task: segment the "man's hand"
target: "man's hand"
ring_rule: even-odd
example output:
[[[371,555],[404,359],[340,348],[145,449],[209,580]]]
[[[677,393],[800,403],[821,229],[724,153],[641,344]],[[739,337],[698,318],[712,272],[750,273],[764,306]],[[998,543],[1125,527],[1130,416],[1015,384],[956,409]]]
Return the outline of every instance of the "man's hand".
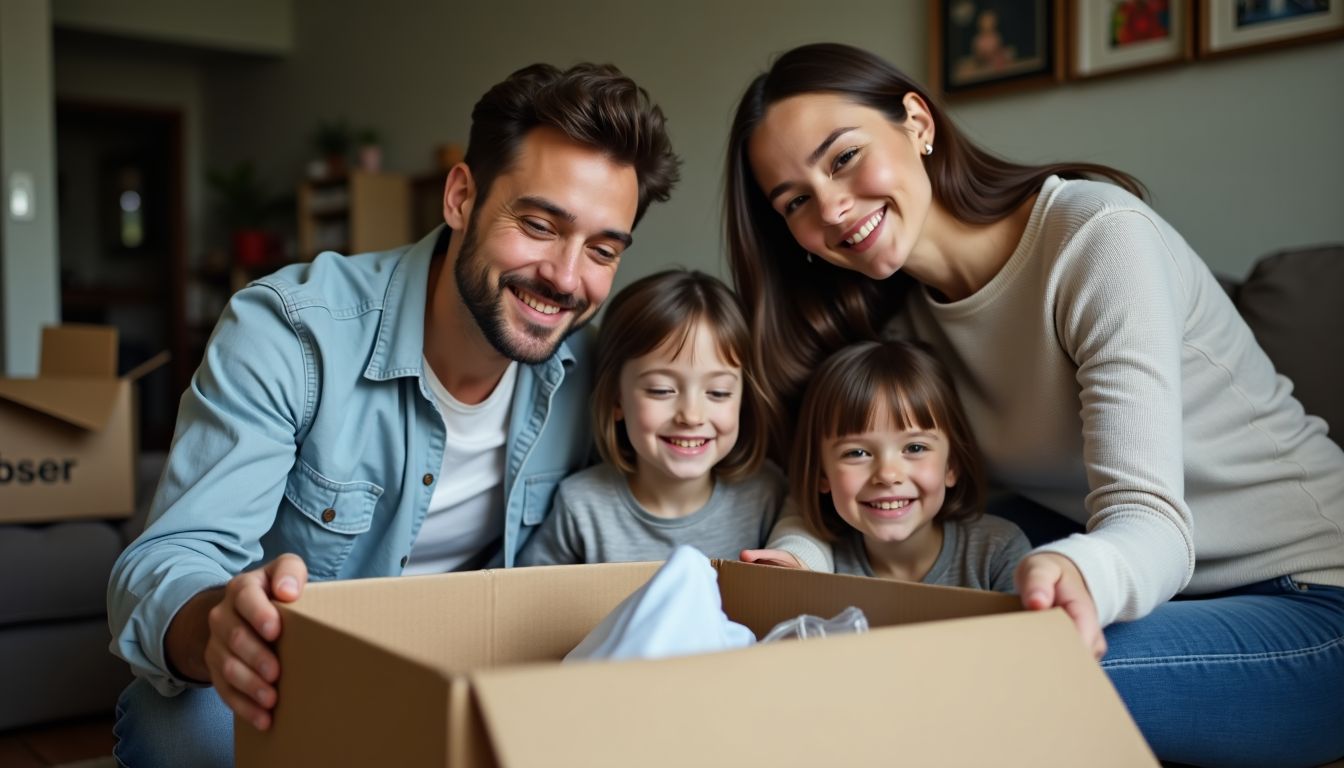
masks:
[[[740,554],[740,561],[747,563],[753,563],[778,566],[803,570],[808,570],[795,556],[785,550],[773,549],[756,549],[752,550],[743,550]]]
[[[1029,610],[1042,610],[1060,606],[1071,617],[1084,643],[1099,661],[1105,654],[1107,645],[1099,623],[1096,607],[1081,573],[1072,560],[1062,555],[1047,552],[1028,556],[1022,560],[1015,572],[1015,582],[1025,608]]]
[[[297,555],[285,554],[259,569],[239,574],[221,589],[204,592],[189,601],[172,621],[166,641],[170,662],[181,674],[211,683],[227,706],[239,717],[251,723],[261,731],[271,726],[271,712],[277,701],[276,683],[281,670],[272,646],[281,634],[280,613],[272,601],[292,602],[298,599],[307,581],[306,565]]]

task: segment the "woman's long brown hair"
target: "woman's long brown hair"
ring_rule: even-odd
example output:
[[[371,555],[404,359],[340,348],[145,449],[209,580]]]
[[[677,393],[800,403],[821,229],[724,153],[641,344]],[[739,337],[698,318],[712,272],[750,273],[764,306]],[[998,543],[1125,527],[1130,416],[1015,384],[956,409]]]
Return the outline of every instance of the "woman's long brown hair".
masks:
[[[770,106],[792,96],[811,93],[834,93],[884,113],[895,124],[906,120],[903,96],[912,92],[924,99],[937,128],[933,154],[925,158],[934,200],[958,221],[983,226],[1007,217],[1038,191],[1048,177],[1105,178],[1142,197],[1146,191],[1134,177],[1110,167],[1091,163],[1017,164],[994,156],[964,137],[928,92],[898,69],[874,54],[847,45],[824,43],[797,47],[780,56],[769,70],[752,81],[738,105],[728,143],[724,220],[731,272],[752,328],[754,362],[765,391],[772,458],[782,462],[788,453],[792,427],[805,382],[824,358],[847,343],[872,338],[899,308],[912,279],[901,273],[880,282],[816,259],[809,262],[779,214],[773,210],[751,171],[747,152],[749,140]]]

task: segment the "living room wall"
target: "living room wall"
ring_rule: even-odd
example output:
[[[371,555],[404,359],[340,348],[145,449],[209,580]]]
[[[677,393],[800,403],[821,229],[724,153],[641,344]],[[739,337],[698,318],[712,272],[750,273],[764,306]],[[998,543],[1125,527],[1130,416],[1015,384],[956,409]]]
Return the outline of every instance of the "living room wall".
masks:
[[[0,375],[31,376],[38,371],[40,328],[59,317],[57,276],[53,264],[57,243],[54,150],[52,133],[53,115],[51,100],[51,48],[49,34],[49,9],[42,0],[16,0],[0,4],[0,183],[5,191],[0,209]],[[32,187],[24,217],[13,214],[11,186],[17,175],[26,176]]]
[[[343,116],[355,125],[375,125],[385,138],[385,162],[393,169],[416,173],[431,169],[431,148],[445,141],[465,142],[471,105],[483,90],[521,65],[540,60],[563,64],[585,59],[615,62],[649,90],[667,112],[675,145],[685,161],[682,183],[669,204],[652,208],[620,273],[618,285],[673,262],[725,274],[721,260],[719,209],[722,159],[731,112],[743,87],[778,52],[805,41],[834,40],[868,47],[921,78],[927,73],[926,4],[923,0],[858,0],[840,7],[797,0],[678,1],[593,0],[577,5],[528,0],[499,4],[295,0],[293,54],[278,61],[234,62],[207,73],[207,152],[213,165],[246,157],[296,180],[310,152],[309,135],[318,120]],[[1333,42],[954,104],[951,113],[976,139],[1007,156],[1027,160],[1078,158],[1113,164],[1137,174],[1150,188],[1155,204],[1216,270],[1242,276],[1257,256],[1281,247],[1344,239],[1344,141],[1344,100],[1335,80],[1344,67],[1344,42]]]

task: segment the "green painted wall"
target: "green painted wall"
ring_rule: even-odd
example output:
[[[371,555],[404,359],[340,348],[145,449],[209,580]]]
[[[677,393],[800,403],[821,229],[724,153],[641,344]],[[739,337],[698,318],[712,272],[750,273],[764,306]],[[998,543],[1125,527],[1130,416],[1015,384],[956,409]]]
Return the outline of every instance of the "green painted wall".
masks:
[[[0,190],[0,314],[0,373],[9,376],[32,376],[38,369],[40,328],[59,319],[55,182],[50,27],[46,0],[6,0],[0,3]],[[10,184],[14,174],[25,174],[33,180],[33,219],[13,220],[10,210]]]
[[[922,78],[927,72],[927,14],[923,0],[862,0],[840,5],[795,0],[534,2],[491,4],[296,0],[293,54],[287,58],[212,69],[207,77],[210,156],[222,161],[248,156],[297,180],[309,151],[308,135],[318,119],[343,115],[355,124],[375,124],[387,139],[387,164],[412,173],[432,168],[431,149],[441,141],[465,141],[471,105],[483,90],[518,67],[540,59],[562,65],[586,58],[617,63],[650,91],[670,115],[674,143],[686,161],[681,185],[670,203],[650,210],[618,279],[619,285],[673,262],[721,273],[720,188],[726,134],[736,97],[773,54],[805,41],[834,40],[868,47]],[[1023,160],[1073,158],[1112,163],[1136,174],[1150,186],[1156,205],[1216,270],[1243,275],[1258,255],[1286,246],[1344,239],[1344,91],[1337,83],[1344,66],[1344,41],[1218,60],[955,105],[951,112],[971,134],[993,150]]]

